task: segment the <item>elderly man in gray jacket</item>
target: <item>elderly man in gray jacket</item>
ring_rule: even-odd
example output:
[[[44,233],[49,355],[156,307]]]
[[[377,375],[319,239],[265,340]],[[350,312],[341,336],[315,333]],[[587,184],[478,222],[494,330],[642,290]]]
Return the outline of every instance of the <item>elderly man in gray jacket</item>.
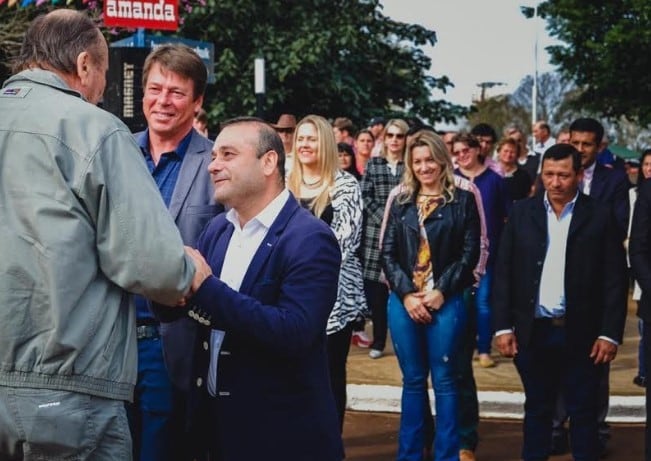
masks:
[[[136,379],[136,334],[134,309],[128,292],[138,293],[163,304],[174,305],[188,292],[195,271],[193,263],[184,252],[182,240],[143,161],[140,151],[127,127],[116,118],[95,106],[103,96],[109,51],[101,32],[85,14],[69,10],[57,10],[35,19],[27,31],[14,74],[0,91],[0,327],[0,460],[59,459],[131,460],[131,443],[123,401],[131,400]]]

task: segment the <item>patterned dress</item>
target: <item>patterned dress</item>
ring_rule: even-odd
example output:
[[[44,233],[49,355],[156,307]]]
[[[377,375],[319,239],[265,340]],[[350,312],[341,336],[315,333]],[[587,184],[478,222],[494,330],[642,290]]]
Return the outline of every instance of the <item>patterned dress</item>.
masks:
[[[364,222],[363,263],[363,278],[376,282],[382,282],[382,269],[380,259],[380,232],[386,203],[391,190],[399,184],[404,170],[404,164],[399,162],[396,169],[396,174],[393,174],[386,159],[382,157],[376,157],[369,160],[361,184],[362,194],[364,205]]]
[[[346,172],[339,171],[335,177],[334,185],[330,191],[330,196],[332,211],[332,219],[330,225],[339,244],[342,255],[342,259],[339,277],[337,299],[328,320],[326,331],[328,335],[338,332],[344,328],[358,317],[366,314],[367,307],[363,289],[362,269],[358,254],[358,249],[361,241],[363,205],[359,183],[352,175]]]

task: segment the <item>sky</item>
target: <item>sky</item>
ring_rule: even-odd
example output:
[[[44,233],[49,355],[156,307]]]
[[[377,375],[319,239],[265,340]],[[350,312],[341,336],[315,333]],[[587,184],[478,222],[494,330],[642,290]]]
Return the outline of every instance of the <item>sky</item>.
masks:
[[[538,74],[553,71],[554,67],[549,62],[549,56],[544,48],[557,42],[546,33],[544,20],[528,19],[521,14],[520,6],[533,6],[536,0],[382,0],[383,14],[397,21],[421,25],[436,32],[438,42],[433,46],[425,47],[424,51],[433,60],[429,73],[434,76],[448,76],[455,86],[445,93],[439,92],[434,93],[435,99],[444,99],[466,106],[470,105],[474,97],[478,97],[481,91],[477,84],[483,82],[499,82],[505,84],[485,90],[487,96],[514,92],[524,77],[534,73],[534,45],[536,41],[536,25],[538,41]]]

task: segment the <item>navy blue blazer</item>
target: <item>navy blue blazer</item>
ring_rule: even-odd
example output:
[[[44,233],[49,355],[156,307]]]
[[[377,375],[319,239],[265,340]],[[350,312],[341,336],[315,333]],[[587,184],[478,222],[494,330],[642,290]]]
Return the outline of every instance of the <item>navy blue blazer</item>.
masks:
[[[566,307],[566,327],[568,334],[568,347],[588,354],[597,337],[603,335],[621,343],[627,310],[628,279],[623,245],[610,207],[606,207],[593,198],[580,193],[577,199],[569,229],[566,247],[565,287]],[[515,202],[503,232],[493,278],[492,303],[493,324],[495,331],[514,328],[518,343],[525,346],[530,342],[543,267],[548,243],[547,216],[542,194]]]
[[[628,193],[630,183],[626,174],[623,170],[616,168],[609,168],[597,163],[594,172],[589,195],[598,200],[610,204],[613,208],[618,227],[622,235],[621,240],[624,240],[628,232],[629,212],[630,205]]]
[[[169,210],[180,232],[184,244],[194,247],[199,236],[210,219],[224,210],[223,206],[216,202],[214,198],[214,190],[207,167],[211,161],[212,142],[192,129],[192,135],[185,154],[169,206]],[[162,324],[160,329],[165,363],[174,384],[180,389],[188,390],[190,384],[188,379],[181,381],[174,377],[189,376],[190,372],[188,361],[184,357],[191,355],[194,341],[188,339],[196,336],[196,323],[187,318],[183,317],[174,322]],[[144,131],[135,135],[139,143],[144,135]]]
[[[635,205],[629,241],[629,253],[631,268],[635,279],[639,284],[642,290],[641,299],[638,304],[637,315],[646,322],[651,322],[651,180],[645,179],[638,187],[638,195]]]
[[[206,394],[211,328],[224,330],[226,334],[220,353],[217,376],[217,396],[212,399],[210,417],[203,425],[208,427],[207,436],[221,461],[257,460],[338,461],[343,458],[343,448],[328,373],[326,350],[326,323],[336,298],[341,255],[336,239],[330,228],[301,207],[291,194],[257,251],[237,292],[218,279],[234,227],[223,214],[213,219],[199,239],[197,247],[211,266],[214,276],[208,278],[195,295],[188,313],[199,327],[193,358],[193,393]]]

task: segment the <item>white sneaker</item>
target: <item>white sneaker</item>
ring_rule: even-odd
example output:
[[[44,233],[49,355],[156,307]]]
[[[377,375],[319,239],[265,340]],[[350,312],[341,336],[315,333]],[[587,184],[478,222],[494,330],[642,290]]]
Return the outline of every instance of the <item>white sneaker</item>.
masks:
[[[352,333],[351,342],[352,344],[362,348],[368,348],[373,343],[364,331],[356,331]]]
[[[371,349],[369,352],[369,357],[372,359],[378,359],[383,356],[383,351],[375,349]]]

